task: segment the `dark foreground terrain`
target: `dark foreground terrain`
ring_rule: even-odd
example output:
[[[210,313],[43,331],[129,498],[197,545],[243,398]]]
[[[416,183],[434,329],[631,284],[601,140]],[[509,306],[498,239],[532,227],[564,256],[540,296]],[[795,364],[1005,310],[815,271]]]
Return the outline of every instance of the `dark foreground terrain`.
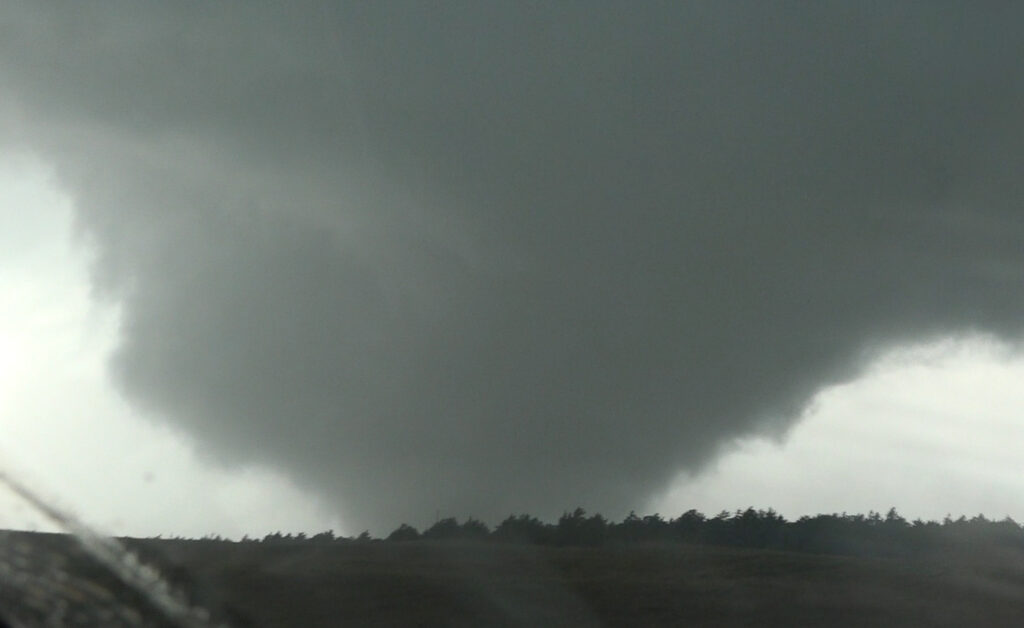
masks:
[[[874,559],[680,545],[574,548],[458,542],[235,543],[222,541],[147,540],[130,542],[145,557],[162,556],[168,578],[189,590],[191,598],[233,617],[236,624],[265,627],[386,626],[1016,626],[1024,623],[1024,555],[968,551],[913,560]],[[67,552],[66,537],[18,537],[47,545],[49,554]],[[111,586],[96,570],[86,571],[91,596]],[[3,604],[18,603],[9,579],[3,582]],[[83,574],[76,557],[62,567]],[[32,559],[41,569],[53,570],[55,563],[44,564]]]

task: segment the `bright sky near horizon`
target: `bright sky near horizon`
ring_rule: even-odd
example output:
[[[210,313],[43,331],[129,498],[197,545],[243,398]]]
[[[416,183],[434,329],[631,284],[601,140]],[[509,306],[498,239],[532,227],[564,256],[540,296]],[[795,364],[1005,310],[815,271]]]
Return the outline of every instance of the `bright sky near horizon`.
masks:
[[[121,398],[106,371],[106,361],[118,340],[118,305],[93,298],[88,280],[89,246],[72,229],[71,199],[58,186],[47,166],[30,157],[0,154],[0,450],[5,468],[13,469],[50,499],[102,530],[127,535],[259,535],[276,530],[359,532],[345,527],[343,516],[283,475],[267,468],[230,469],[200,455],[188,437],[142,415]],[[1024,519],[1024,464],[1016,446],[1024,436],[1024,357],[990,338],[976,337],[942,342],[888,354],[860,380],[823,391],[786,436],[776,441],[752,438],[741,441],[702,474],[681,478],[648,508],[670,517],[693,507],[708,513],[746,507],[772,507],[789,517],[825,512],[883,510],[894,505],[908,517],[939,518],[948,513]],[[50,529],[50,525],[17,499],[0,490],[0,527]]]
[[[89,246],[73,233],[71,200],[57,187],[47,166],[29,157],[4,154],[0,156],[0,394],[0,463],[44,497],[96,528],[118,534],[201,536],[215,533],[235,538],[281,530],[341,530],[340,518],[280,474],[267,469],[225,470],[202,460],[186,437],[130,408],[111,385],[105,363],[117,340],[118,313],[116,304],[93,300],[88,278]],[[0,527],[54,529],[52,524],[7,491],[0,488]]]

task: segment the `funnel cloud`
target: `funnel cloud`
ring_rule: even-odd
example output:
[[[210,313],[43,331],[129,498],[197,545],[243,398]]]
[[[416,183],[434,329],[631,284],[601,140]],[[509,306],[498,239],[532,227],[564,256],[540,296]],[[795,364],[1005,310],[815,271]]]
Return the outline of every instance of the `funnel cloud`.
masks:
[[[50,160],[74,200],[79,231],[96,249],[92,278],[97,294],[121,304],[123,329],[110,372],[132,403],[189,432],[209,456],[227,465],[271,464],[335,502],[347,521],[381,532],[404,521],[420,525],[438,513],[493,519],[524,510],[548,518],[579,504],[615,517],[640,506],[680,471],[698,471],[738,436],[785,433],[816,390],[855,377],[879,348],[967,330],[1017,337],[1024,319],[1024,187],[1024,148],[1021,7],[1010,3],[502,3],[74,3],[13,1],[0,10],[0,141]]]

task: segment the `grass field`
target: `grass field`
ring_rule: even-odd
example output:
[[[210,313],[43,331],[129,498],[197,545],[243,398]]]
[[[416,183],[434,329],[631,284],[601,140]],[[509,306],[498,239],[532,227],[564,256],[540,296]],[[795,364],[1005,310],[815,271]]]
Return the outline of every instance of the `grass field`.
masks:
[[[1024,555],[941,555],[913,562],[690,546],[641,546],[590,548],[562,548],[445,542],[296,544],[273,544],[159,541],[168,558],[182,565],[211,599],[234,607],[256,627],[339,626],[1018,626],[1024,624]]]

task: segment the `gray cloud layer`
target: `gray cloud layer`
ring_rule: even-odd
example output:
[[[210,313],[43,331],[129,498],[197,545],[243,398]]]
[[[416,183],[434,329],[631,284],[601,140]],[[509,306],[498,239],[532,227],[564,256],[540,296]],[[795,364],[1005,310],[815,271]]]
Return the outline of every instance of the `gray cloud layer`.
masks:
[[[487,3],[185,4],[11,2],[0,13],[0,141],[34,149],[53,161],[77,200],[80,229],[97,244],[96,286],[125,305],[123,336],[113,367],[128,397],[191,431],[210,453],[229,463],[272,462],[339,503],[349,521],[384,529],[406,519],[419,524],[436,512],[494,517],[524,510],[548,516],[580,503],[613,515],[640,504],[679,470],[696,470],[736,435],[784,429],[819,387],[854,376],[872,347],[970,327],[1013,336],[1021,331],[1024,224],[1020,178],[1024,153],[1021,10],[1018,6],[890,3],[496,4]]]

